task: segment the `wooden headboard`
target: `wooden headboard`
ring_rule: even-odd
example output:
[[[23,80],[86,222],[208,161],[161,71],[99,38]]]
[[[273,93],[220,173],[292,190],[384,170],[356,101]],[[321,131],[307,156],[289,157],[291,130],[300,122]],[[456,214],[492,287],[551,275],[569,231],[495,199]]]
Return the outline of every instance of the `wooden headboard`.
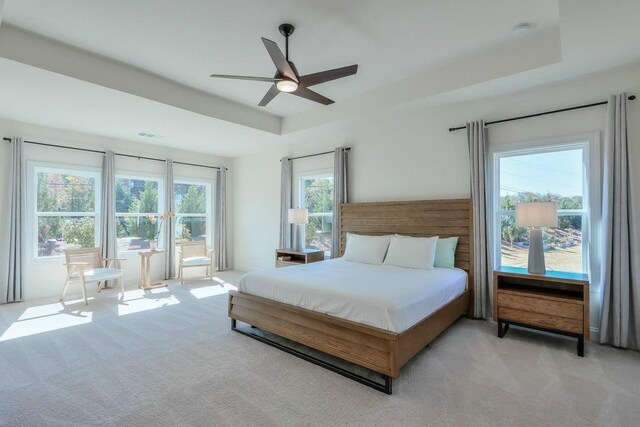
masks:
[[[441,200],[432,200],[397,202],[352,203],[341,204],[340,233],[341,237],[339,254],[343,255],[346,244],[346,233],[374,235],[399,234],[421,237],[439,236],[443,238],[456,236],[459,238],[455,256],[455,266],[466,271],[469,275],[469,288],[473,288],[473,223],[470,199],[445,199]]]

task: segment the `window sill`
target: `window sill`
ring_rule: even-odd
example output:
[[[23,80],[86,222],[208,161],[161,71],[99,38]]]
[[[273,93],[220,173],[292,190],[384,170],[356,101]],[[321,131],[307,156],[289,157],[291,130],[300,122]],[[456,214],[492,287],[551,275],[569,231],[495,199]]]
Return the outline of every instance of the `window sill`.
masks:
[[[32,263],[35,264],[47,264],[60,263],[64,263],[65,257],[64,255],[56,255],[58,256],[37,257],[33,257],[32,259]]]

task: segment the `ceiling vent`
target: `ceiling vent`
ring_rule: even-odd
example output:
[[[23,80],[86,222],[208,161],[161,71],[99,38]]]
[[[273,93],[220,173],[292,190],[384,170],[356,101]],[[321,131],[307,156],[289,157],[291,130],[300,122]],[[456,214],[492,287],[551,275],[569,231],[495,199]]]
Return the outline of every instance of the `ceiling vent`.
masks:
[[[156,139],[163,138],[163,136],[146,132],[139,132],[138,135],[142,137],[153,139]]]

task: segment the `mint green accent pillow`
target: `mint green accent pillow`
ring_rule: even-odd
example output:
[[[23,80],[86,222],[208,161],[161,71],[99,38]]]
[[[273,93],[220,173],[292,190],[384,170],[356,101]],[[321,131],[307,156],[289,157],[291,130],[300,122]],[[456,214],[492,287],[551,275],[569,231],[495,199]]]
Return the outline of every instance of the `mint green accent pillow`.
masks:
[[[458,240],[458,237],[451,237],[449,238],[442,238],[438,239],[436,246],[436,252],[435,256],[434,267],[449,268],[454,268],[455,260],[455,253]]]

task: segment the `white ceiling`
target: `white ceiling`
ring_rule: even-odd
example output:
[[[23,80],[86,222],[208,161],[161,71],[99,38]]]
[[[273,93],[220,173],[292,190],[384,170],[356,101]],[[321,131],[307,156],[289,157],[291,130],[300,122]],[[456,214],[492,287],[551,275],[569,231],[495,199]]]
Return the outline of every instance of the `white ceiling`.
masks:
[[[640,39],[640,28],[635,21],[640,14],[640,0],[558,0],[427,0],[277,1],[243,0],[227,1],[183,0],[179,2],[154,1],[12,0],[0,1],[0,61],[0,117],[64,129],[138,141],[137,133],[143,131],[163,135],[158,144],[234,157],[304,137],[301,133],[343,121],[347,118],[398,105],[415,105],[481,96],[490,96],[612,68],[640,59],[635,41]],[[283,44],[276,27],[285,20],[297,26],[290,43],[291,57],[302,74],[358,63],[358,75],[317,86],[317,91],[336,100],[336,104],[326,107],[283,93],[264,110],[256,106],[269,84],[209,79],[211,72],[271,76],[274,68],[260,41],[261,35]],[[534,30],[523,38],[512,37],[511,28],[518,22],[532,22]]]
[[[58,0],[54,1],[6,0],[4,22],[143,69],[180,83],[255,107],[269,87],[268,83],[210,79],[210,73],[272,76],[275,69],[259,37],[275,40],[284,51],[284,39],[277,30],[279,23],[290,22],[297,28],[290,40],[290,55],[301,75],[356,63],[360,68],[356,76],[316,86],[317,91],[338,101],[423,72],[466,54],[504,42],[512,38],[511,29],[518,22],[531,22],[537,32],[559,25],[557,0],[493,0],[489,2],[462,0],[343,1],[255,0],[203,1],[112,0],[106,1]],[[290,95],[281,95],[265,108],[276,115],[286,116],[322,107],[322,105]]]

